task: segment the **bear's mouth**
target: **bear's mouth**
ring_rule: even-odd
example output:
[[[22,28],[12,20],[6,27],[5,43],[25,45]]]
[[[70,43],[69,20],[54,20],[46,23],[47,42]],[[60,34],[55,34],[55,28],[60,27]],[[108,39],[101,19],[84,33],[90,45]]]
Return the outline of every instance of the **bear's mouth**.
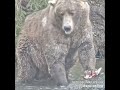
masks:
[[[72,30],[71,26],[68,25],[66,26],[67,25],[63,26],[63,31],[66,33],[64,34],[69,34],[73,31]]]
[[[72,31],[70,30],[65,31],[64,29],[66,35],[67,34],[71,34]]]
[[[67,29],[63,31],[67,32],[70,32],[72,30],[69,29]]]

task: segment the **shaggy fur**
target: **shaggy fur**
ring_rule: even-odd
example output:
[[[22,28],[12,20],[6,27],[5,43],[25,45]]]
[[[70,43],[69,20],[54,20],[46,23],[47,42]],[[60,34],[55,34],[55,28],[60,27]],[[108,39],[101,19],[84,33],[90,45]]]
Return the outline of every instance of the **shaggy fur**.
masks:
[[[47,8],[41,11],[36,12],[28,16],[25,21],[23,28],[19,37],[18,43],[17,45],[16,52],[18,60],[17,59],[18,65],[18,72],[17,81],[20,81],[25,82],[31,80],[35,78],[39,79],[49,77],[49,76],[53,77],[57,84],[58,85],[67,85],[68,83],[68,74],[71,67],[75,64],[76,60],[76,56],[79,56],[80,61],[84,69],[95,70],[95,63],[96,63],[94,47],[93,43],[92,28],[91,23],[89,19],[89,13],[90,9],[89,5],[85,2],[81,0],[55,0],[55,3],[49,2],[50,3]],[[66,33],[63,27],[66,25],[70,25],[71,29],[69,33]]]

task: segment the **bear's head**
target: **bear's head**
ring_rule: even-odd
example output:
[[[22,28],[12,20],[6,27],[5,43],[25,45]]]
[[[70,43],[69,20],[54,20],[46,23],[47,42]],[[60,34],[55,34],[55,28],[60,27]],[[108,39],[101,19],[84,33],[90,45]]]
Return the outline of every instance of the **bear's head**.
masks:
[[[81,18],[82,20],[83,14],[82,15],[84,7],[84,5],[83,7],[80,1],[81,0],[50,0],[49,3],[50,4],[51,4],[54,10],[54,17],[56,21],[57,24],[55,25],[59,25],[59,26],[65,33],[66,34],[70,34],[75,30],[77,29],[80,24],[79,23]]]

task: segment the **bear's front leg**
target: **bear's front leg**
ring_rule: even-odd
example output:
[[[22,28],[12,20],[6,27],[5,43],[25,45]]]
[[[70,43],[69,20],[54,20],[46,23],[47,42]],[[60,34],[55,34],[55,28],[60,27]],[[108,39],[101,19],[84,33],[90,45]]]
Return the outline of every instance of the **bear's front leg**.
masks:
[[[67,82],[66,74],[65,67],[63,63],[58,61],[59,62],[54,62],[54,63],[51,67],[51,75],[52,77],[55,81],[58,87],[59,86],[64,86],[68,85],[68,80]]]
[[[72,65],[75,65],[76,60],[77,61],[76,57],[77,53],[77,48],[70,48],[67,55],[65,59],[65,64],[66,76],[69,83],[70,83],[70,79],[68,77],[70,69],[74,66]]]
[[[92,78],[95,74],[95,70],[96,62],[95,53],[94,46],[92,40],[93,39],[88,39],[82,43],[81,44],[78,51],[79,55],[79,59],[82,66],[84,70],[86,75],[85,76],[84,78],[90,78],[88,77]],[[91,73],[88,73],[89,71]],[[86,72],[87,70],[88,72]],[[88,74],[90,75],[87,75]]]

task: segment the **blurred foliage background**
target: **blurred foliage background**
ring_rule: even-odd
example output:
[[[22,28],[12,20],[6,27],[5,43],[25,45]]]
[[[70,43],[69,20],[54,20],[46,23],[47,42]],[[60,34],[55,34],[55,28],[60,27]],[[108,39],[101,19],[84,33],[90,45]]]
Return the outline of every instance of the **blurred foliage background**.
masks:
[[[23,23],[27,15],[31,14],[33,12],[43,9],[47,6],[48,2],[48,0],[15,0],[15,42],[17,42],[17,39],[19,35],[20,30],[21,32],[21,28],[23,25]]]

